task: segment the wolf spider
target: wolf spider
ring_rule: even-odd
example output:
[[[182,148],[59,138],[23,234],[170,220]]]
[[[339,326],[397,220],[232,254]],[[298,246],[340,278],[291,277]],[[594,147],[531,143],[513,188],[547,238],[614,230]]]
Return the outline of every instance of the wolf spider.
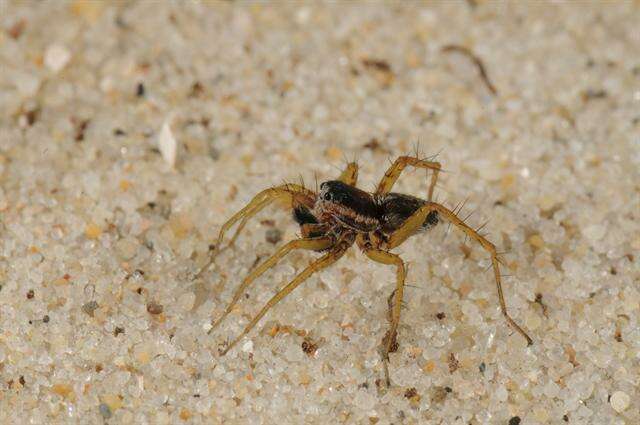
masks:
[[[281,201],[291,206],[294,220],[300,225],[302,238],[290,241],[280,248],[269,258],[250,272],[235,292],[231,301],[221,316],[212,322],[211,333],[232,310],[251,283],[291,251],[297,249],[324,252],[322,256],[310,264],[268,301],[243,330],[220,354],[225,354],[247,334],[270,309],[289,294],[314,273],[334,264],[354,243],[373,261],[394,266],[396,270],[396,286],[390,298],[390,328],[383,341],[382,355],[388,384],[388,369],[389,353],[397,349],[396,335],[400,319],[406,272],[406,268],[401,258],[389,251],[401,245],[408,237],[435,226],[442,217],[478,243],[490,254],[501,310],[508,323],[532,345],[532,340],[527,334],[508,314],[502,289],[498,255],[495,246],[457,216],[455,212],[431,200],[441,167],[440,163],[402,155],[389,167],[373,194],[356,188],[358,168],[356,163],[349,163],[338,179],[322,182],[318,194],[301,185],[287,184],[263,190],[222,226],[211,259],[196,276],[200,276],[212,263],[216,255],[220,252],[224,236],[233,225],[241,220],[236,231],[227,247],[232,245],[249,219],[274,201]],[[390,192],[402,172],[408,166],[432,171],[427,201],[408,195]]]

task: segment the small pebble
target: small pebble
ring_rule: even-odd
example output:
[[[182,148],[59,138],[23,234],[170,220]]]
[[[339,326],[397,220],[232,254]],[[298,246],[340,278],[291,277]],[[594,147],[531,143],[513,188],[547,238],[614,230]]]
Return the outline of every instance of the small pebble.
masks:
[[[282,240],[282,233],[279,229],[275,228],[271,228],[266,231],[265,237],[266,241],[272,244],[275,244]]]
[[[141,82],[137,84],[136,89],[136,96],[139,97],[143,97],[145,94],[145,87],[143,83]]]
[[[447,388],[439,386],[437,386],[433,388],[433,389],[431,397],[431,402],[435,404],[437,404],[441,403],[446,399],[447,395],[450,391],[447,391]]]
[[[242,347],[242,351],[245,352],[249,352],[253,350],[253,342],[251,341],[247,341]]]
[[[543,389],[544,392],[547,397],[552,398],[557,397],[560,391],[560,387],[554,382],[553,381],[549,381],[545,386]]]
[[[541,249],[545,247],[545,243],[542,237],[538,234],[533,234],[529,239],[529,244],[533,247],[537,249]]]
[[[107,404],[103,403],[102,402],[99,406],[99,410],[101,415],[104,419],[108,419],[111,418],[112,414],[111,410]]]
[[[620,413],[624,411],[629,407],[630,401],[630,396],[622,391],[617,391],[612,394],[610,399],[610,403],[612,407],[616,412]]]
[[[100,227],[93,223],[89,223],[85,228],[85,236],[89,239],[96,239],[101,236],[102,231]]]
[[[109,409],[112,412],[122,407],[123,403],[122,401],[123,399],[120,395],[112,394],[102,394],[101,398],[103,402],[102,404],[105,404]]]
[[[502,402],[505,402],[508,398],[508,393],[506,387],[505,387],[501,385],[496,389],[495,394],[496,399]]]
[[[318,346],[318,345],[311,340],[307,338],[302,342],[301,346],[304,353],[305,352],[308,356],[313,356],[317,350]]]
[[[533,330],[539,328],[542,323],[542,321],[539,315],[534,312],[531,311],[526,314],[525,319],[525,323],[528,329]]]
[[[151,314],[157,315],[162,313],[164,308],[163,307],[163,306],[153,301],[152,301],[147,304],[147,311]]]
[[[186,292],[179,297],[176,302],[176,307],[185,312],[187,312],[191,310],[194,306],[195,298],[195,294],[192,292]]]
[[[180,419],[184,421],[188,421],[191,418],[192,414],[188,409],[182,409],[179,415]]]
[[[81,308],[83,312],[92,317],[94,317],[94,313],[97,308],[99,308],[99,304],[95,301],[91,301],[89,302],[84,304]]]
[[[353,404],[361,410],[366,411],[373,409],[375,405],[376,401],[376,397],[370,393],[363,390],[359,390],[356,394],[353,400]]]
[[[71,53],[66,47],[61,45],[53,44],[47,48],[44,59],[44,63],[48,69],[56,73],[60,71],[67,65],[71,58]]]
[[[535,408],[534,406],[532,413],[533,413],[533,417],[540,423],[549,423],[549,410],[545,407],[540,406],[536,406]]]
[[[133,258],[136,254],[139,246],[139,242],[136,238],[132,237],[126,237],[121,239],[116,242],[115,248],[117,252],[123,260],[129,260]]]
[[[73,388],[70,384],[66,383],[57,383],[59,384],[54,384],[52,387],[52,391],[57,394],[65,398],[68,398],[73,392]]]
[[[140,343],[133,347],[133,355],[136,360],[140,365],[144,365],[148,364],[151,360],[153,355],[153,348],[150,344],[146,343]]]
[[[597,241],[603,238],[606,233],[606,226],[599,224],[596,224],[585,227],[582,232],[584,236],[592,241]]]
[[[519,416],[515,416],[509,419],[509,425],[519,425],[521,421],[521,419]]]

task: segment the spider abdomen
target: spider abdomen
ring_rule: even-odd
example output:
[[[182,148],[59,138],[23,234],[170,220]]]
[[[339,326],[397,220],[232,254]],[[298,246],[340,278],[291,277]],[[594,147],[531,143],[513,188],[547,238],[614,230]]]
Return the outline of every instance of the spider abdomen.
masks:
[[[414,213],[421,207],[426,204],[426,201],[419,198],[408,195],[396,193],[389,193],[378,201],[382,210],[381,223],[383,232],[390,233],[397,229]],[[427,230],[434,226],[438,223],[438,215],[437,211],[431,211],[427,216],[420,229],[422,231]]]

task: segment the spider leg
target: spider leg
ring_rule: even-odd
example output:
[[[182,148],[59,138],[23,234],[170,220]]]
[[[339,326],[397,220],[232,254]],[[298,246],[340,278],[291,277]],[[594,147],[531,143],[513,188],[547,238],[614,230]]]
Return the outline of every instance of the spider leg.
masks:
[[[404,224],[390,235],[388,241],[387,248],[392,249],[404,242],[409,236],[413,235],[422,224],[430,211],[437,211],[440,216],[446,219],[462,231],[471,239],[476,241],[490,254],[501,310],[507,321],[510,325],[526,339],[530,346],[533,342],[529,336],[508,314],[502,287],[498,255],[495,246],[489,241],[470,227],[453,212],[440,204],[428,202],[419,209],[409,218],[404,223]]]
[[[346,168],[341,174],[338,179],[344,183],[351,186],[355,186],[357,182],[358,174],[358,164],[353,162],[348,163]]]
[[[289,294],[314,273],[327,267],[336,262],[352,244],[339,244],[333,248],[327,253],[315,261],[310,264],[289,283],[273,296],[249,323],[245,328],[220,354],[224,355],[238,343],[259,321],[270,309]]]
[[[269,258],[251,271],[245,278],[241,284],[236,290],[231,301],[228,305],[224,312],[217,320],[212,322],[212,327],[208,333],[210,333],[225,319],[232,310],[250,284],[267,270],[275,266],[277,262],[294,249],[313,250],[323,250],[329,248],[333,242],[330,238],[307,238],[294,240],[289,242],[280,248]]]
[[[384,195],[390,192],[393,186],[399,177],[402,171],[408,166],[412,166],[416,168],[423,168],[426,170],[432,170],[431,180],[428,191],[428,200],[431,201],[434,189],[437,181],[438,175],[441,170],[441,165],[439,162],[423,160],[416,157],[408,156],[402,156],[397,158],[394,162],[388,169],[379,183],[375,192],[375,195]]]
[[[295,202],[306,204],[312,207],[315,199],[315,194],[311,191],[302,186],[294,184],[285,184],[280,186],[275,187],[264,190],[258,194],[243,208],[235,214],[226,222],[222,226],[214,249],[210,256],[209,261],[199,270],[194,279],[200,277],[209,267],[220,252],[232,246],[249,219],[274,201],[279,201],[292,206]],[[225,233],[239,220],[242,220],[238,226],[228,245],[224,248],[221,247]]]
[[[393,299],[390,310],[390,328],[386,336],[383,341],[384,346],[382,352],[387,386],[391,385],[388,370],[389,354],[396,343],[397,330],[400,320],[401,311],[405,281],[406,273],[406,269],[402,260],[398,255],[378,249],[366,247],[363,243],[358,243],[367,257],[376,262],[384,264],[396,266],[396,287],[392,294]]]

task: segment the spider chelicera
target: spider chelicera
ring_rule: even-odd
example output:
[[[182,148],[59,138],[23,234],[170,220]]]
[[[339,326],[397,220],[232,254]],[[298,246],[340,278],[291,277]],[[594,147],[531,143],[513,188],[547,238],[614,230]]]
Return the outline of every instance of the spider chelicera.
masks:
[[[532,345],[532,340],[527,334],[508,314],[502,289],[498,254],[494,245],[458,217],[455,212],[431,200],[441,167],[440,163],[402,155],[389,168],[373,193],[368,193],[356,187],[358,168],[356,163],[349,163],[338,179],[324,182],[317,193],[301,185],[285,184],[262,191],[223,225],[210,260],[195,277],[200,276],[212,263],[216,255],[220,252],[224,236],[233,225],[241,220],[228,246],[232,245],[249,219],[274,201],[284,202],[292,208],[294,220],[300,225],[302,238],[291,241],[280,248],[269,258],[250,272],[235,292],[231,301],[221,316],[213,322],[209,332],[216,328],[231,311],[251,283],[291,251],[297,249],[324,252],[322,256],[310,264],[292,280],[271,298],[247,325],[241,334],[228,344],[221,354],[225,354],[245,336],[271,308],[284,298],[314,273],[335,263],[355,243],[369,259],[396,267],[396,287],[390,299],[390,328],[383,341],[382,354],[388,383],[388,355],[397,348],[396,335],[400,319],[406,272],[406,268],[401,258],[390,251],[400,245],[409,237],[436,225],[440,219],[445,219],[478,243],[490,254],[501,310],[508,323]],[[408,195],[390,192],[402,171],[408,166],[432,171],[427,201]]]

